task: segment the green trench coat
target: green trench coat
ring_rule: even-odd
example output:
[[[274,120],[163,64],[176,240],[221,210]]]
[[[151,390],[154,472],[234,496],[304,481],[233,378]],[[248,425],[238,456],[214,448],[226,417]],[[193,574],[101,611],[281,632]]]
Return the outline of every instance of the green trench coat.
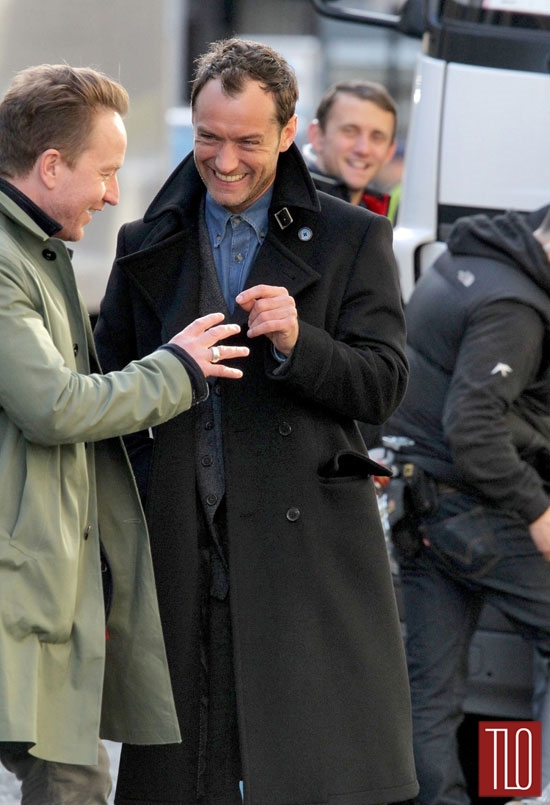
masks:
[[[69,254],[61,240],[50,238],[11,200],[0,192],[0,741],[30,741],[32,754],[48,760],[88,764],[97,763],[97,736],[128,743],[172,743],[180,740],[160,624],[147,530],[130,468],[119,434],[158,424],[191,407],[192,387],[184,365],[168,350],[160,350],[117,373],[89,373],[97,359],[88,318],[77,290]],[[100,534],[113,574],[113,596],[106,636],[99,549]]]

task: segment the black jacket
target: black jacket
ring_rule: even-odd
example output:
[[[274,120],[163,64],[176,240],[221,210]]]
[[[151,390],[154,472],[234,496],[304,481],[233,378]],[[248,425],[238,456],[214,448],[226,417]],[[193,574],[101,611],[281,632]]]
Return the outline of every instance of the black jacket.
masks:
[[[246,339],[246,314],[237,307],[233,317],[244,329],[235,339],[250,346],[251,355],[241,362],[244,378],[217,384],[222,400],[225,491],[235,672],[245,790],[250,805],[319,804],[359,805],[404,800],[417,791],[411,745],[407,675],[383,533],[370,474],[373,470],[354,420],[382,422],[398,405],[406,384],[405,333],[389,220],[317,192],[295,146],[280,155],[267,233],[246,284],[284,285],[296,300],[301,332],[289,363],[278,374],[268,338]],[[130,801],[179,802],[182,775],[192,775],[198,747],[199,672],[200,668],[195,440],[196,410],[156,429],[147,497],[147,511],[160,608],[184,744],[164,747],[124,747],[119,775],[119,795]],[[116,261],[95,332],[103,367],[111,369],[155,348],[197,316],[200,266],[197,221],[204,188],[190,155],[171,176],[142,219],[121,229]]]
[[[545,485],[550,483],[550,265],[542,247],[532,234],[548,207],[528,218],[512,211],[491,219],[484,215],[460,219],[451,232],[447,250],[417,284],[407,307],[408,349],[411,372],[406,398],[386,426],[386,433],[406,436],[416,441],[406,454],[434,476],[496,505],[513,510],[532,523],[550,504]]]

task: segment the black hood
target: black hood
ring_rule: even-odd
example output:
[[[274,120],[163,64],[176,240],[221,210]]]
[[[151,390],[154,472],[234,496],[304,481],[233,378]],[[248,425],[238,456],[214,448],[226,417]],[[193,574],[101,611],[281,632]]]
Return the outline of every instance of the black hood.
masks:
[[[482,214],[458,219],[450,233],[447,245],[452,254],[494,259],[522,269],[540,288],[550,295],[550,263],[541,245],[533,236],[533,232],[543,220],[550,207],[548,206],[527,215],[512,211],[492,217]]]

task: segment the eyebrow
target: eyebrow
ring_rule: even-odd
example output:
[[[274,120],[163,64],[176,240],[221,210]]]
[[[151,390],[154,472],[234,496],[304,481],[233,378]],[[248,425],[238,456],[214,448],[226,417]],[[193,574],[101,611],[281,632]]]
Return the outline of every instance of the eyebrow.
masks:
[[[253,131],[237,136],[228,138],[236,142],[255,139],[262,141],[265,137],[265,132]],[[217,139],[222,139],[222,137],[206,126],[197,124],[197,134],[207,134]]]

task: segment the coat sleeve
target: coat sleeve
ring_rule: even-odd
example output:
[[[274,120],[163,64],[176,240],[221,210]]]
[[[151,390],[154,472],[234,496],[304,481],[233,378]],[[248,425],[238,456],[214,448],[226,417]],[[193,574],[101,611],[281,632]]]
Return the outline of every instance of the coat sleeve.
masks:
[[[408,364],[405,355],[406,330],[396,263],[392,248],[392,228],[390,222],[382,216],[369,215],[358,245],[353,250],[343,242],[337,251],[342,255],[338,269],[348,277],[341,298],[328,297],[327,306],[333,317],[333,307],[338,306],[335,327],[325,327],[307,312],[307,299],[297,299],[300,328],[299,338],[287,367],[277,374],[277,379],[287,384],[292,391],[325,407],[335,414],[375,425],[383,423],[394,411],[405,393],[408,376]]]
[[[120,371],[106,375],[78,373],[72,360],[72,335],[64,306],[45,303],[36,287],[18,266],[4,258],[0,260],[0,404],[28,441],[45,445],[94,441],[119,435],[155,425],[189,408],[193,400],[193,390],[188,373],[179,359],[167,350],[159,350],[139,361],[134,361]]]
[[[515,511],[530,524],[550,506],[550,500],[544,491],[542,481],[535,469],[522,459],[516,445],[512,414],[515,404],[537,376],[541,365],[545,333],[542,319],[535,310],[524,304],[512,301],[499,301],[480,309],[471,319],[461,344],[443,413],[443,424],[456,468],[464,482],[487,500]]]

